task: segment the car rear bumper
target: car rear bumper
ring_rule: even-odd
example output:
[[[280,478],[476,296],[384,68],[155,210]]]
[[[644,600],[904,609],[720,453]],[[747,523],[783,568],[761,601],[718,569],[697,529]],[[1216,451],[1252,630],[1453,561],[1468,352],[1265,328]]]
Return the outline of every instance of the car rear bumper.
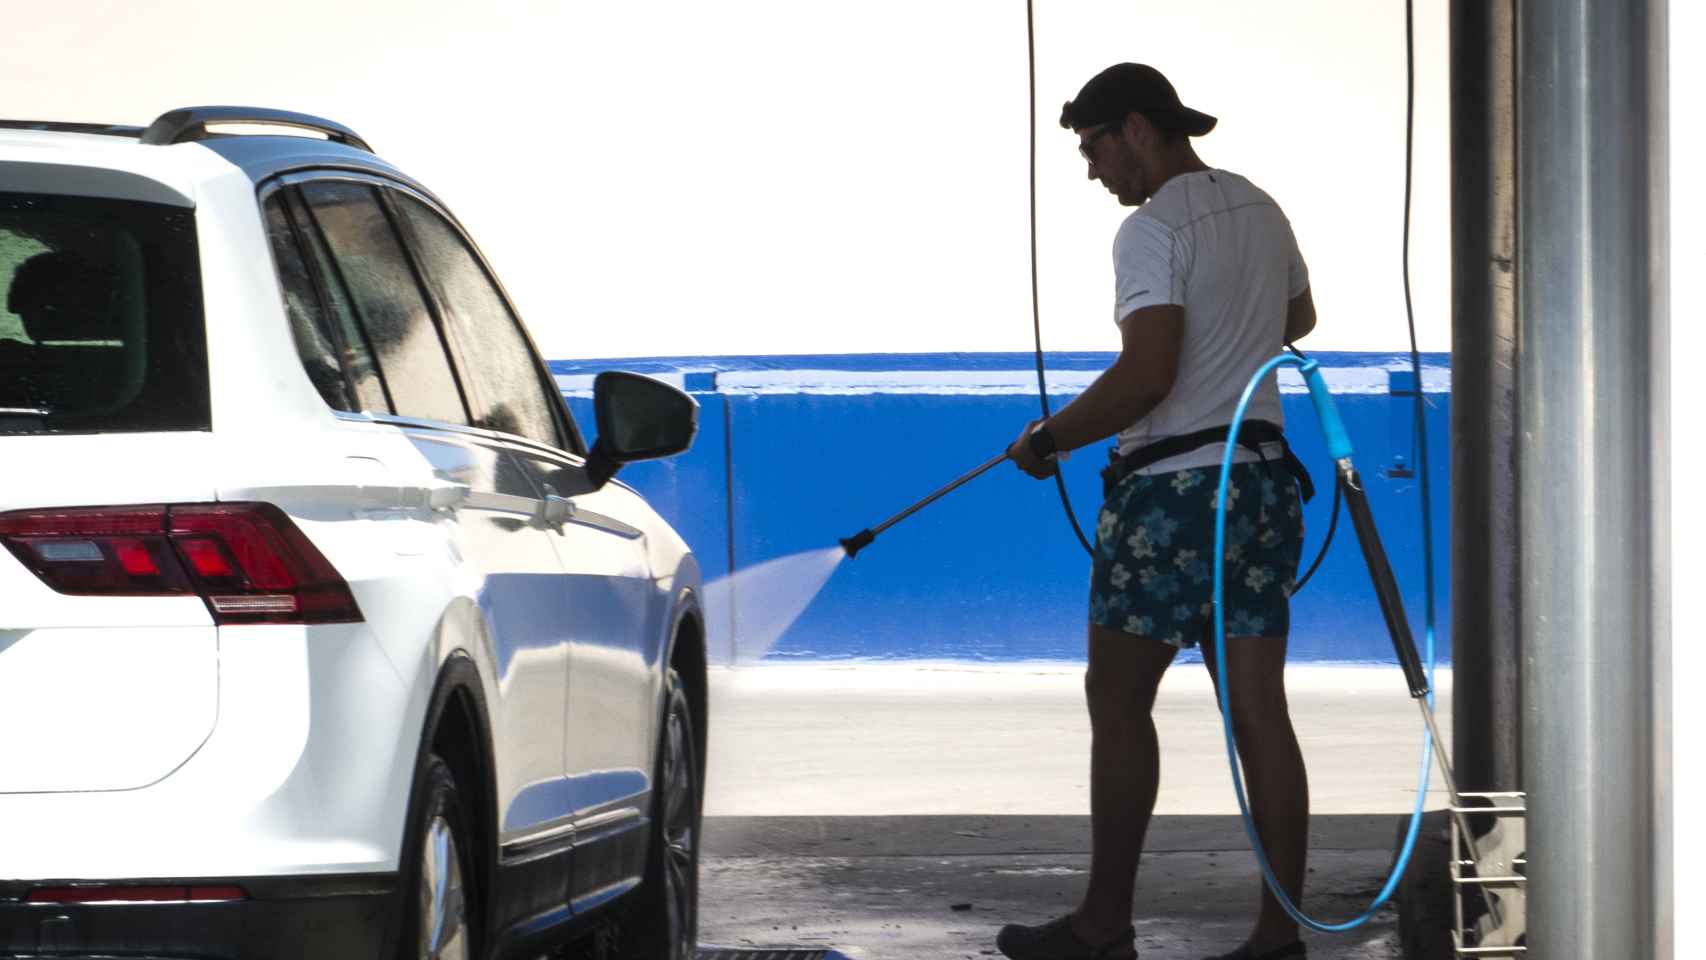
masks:
[[[366,960],[393,955],[401,902],[395,873],[312,877],[197,880],[194,885],[240,886],[247,895],[245,899],[216,902],[109,902],[84,904],[28,903],[23,900],[33,888],[73,886],[74,882],[0,881],[0,957],[114,957],[163,960],[298,960],[307,956],[327,960]],[[123,881],[127,884],[154,885],[158,880]]]
[[[133,877],[288,877],[358,875],[396,871],[426,694],[404,687],[365,624],[223,627],[219,642],[219,716],[212,732],[194,754],[166,777],[135,790],[0,794],[0,881],[67,877],[106,882]],[[110,713],[98,722],[120,727],[129,717]],[[51,724],[25,733],[51,738]]]

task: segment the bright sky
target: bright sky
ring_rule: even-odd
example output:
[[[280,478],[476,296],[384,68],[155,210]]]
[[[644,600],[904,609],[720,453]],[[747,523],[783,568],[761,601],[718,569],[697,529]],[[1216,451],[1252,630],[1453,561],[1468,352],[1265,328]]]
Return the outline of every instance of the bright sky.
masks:
[[[498,270],[549,357],[1022,350],[1031,346],[1027,219],[1026,35],[1022,2],[923,0],[567,3],[520,0],[478,6],[444,0],[302,0],[267,18],[224,0],[163,0],[152,3],[74,1],[29,6],[0,67],[8,117],[145,123],[168,108],[203,103],[245,103],[314,112],[354,127],[386,158],[431,186],[464,221]],[[1058,107],[1094,72],[1121,59],[1150,62],[1169,74],[1186,103],[1220,117],[1220,128],[1197,144],[1206,161],[1250,176],[1286,208],[1310,265],[1321,322],[1316,349],[1400,349],[1406,345],[1399,264],[1403,159],[1403,3],[1359,0],[1220,0],[1214,4],[1041,0],[1037,4],[1040,265],[1045,344],[1051,349],[1116,349],[1109,244],[1124,210],[1085,176],[1072,135],[1057,128]],[[1417,173],[1412,269],[1423,349],[1449,349],[1446,0],[1418,0]]]

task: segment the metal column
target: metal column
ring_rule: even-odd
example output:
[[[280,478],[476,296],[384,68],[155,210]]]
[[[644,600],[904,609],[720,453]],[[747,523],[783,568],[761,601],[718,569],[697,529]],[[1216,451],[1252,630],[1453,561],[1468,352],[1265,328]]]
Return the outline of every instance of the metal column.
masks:
[[[1655,721],[1655,703],[1668,703],[1668,648],[1668,414],[1667,41],[1665,0],[1518,0],[1517,63],[1519,488],[1521,495],[1524,782],[1529,796],[1529,948],[1544,960],[1659,956],[1668,941],[1659,928],[1668,911],[1668,803],[1657,758],[1665,733]]]
[[[1452,659],[1453,763],[1460,789],[1473,792],[1521,791],[1521,653],[1518,618],[1520,581],[1516,464],[1517,337],[1516,296],[1515,0],[1453,0],[1451,7],[1452,373]]]

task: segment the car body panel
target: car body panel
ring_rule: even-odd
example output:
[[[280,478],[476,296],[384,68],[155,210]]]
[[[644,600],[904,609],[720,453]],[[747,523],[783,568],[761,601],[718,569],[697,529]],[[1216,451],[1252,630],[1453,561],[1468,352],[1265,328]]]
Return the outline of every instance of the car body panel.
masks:
[[[0,724],[10,733],[0,740],[0,794],[139,788],[168,775],[199,747],[213,729],[218,707],[218,646],[212,619],[200,597],[76,597],[54,592],[9,551],[0,548]],[[0,444],[14,470],[0,490],[0,511],[76,506],[211,501],[214,493],[205,479],[214,446],[209,434],[191,433],[4,437]],[[122,488],[115,489],[114,476],[124,477]]]
[[[198,183],[240,170],[214,152],[189,146],[196,153],[138,149],[135,141],[89,134],[70,134],[8,129],[0,129],[0,170],[4,170],[8,188],[25,192],[48,192],[193,205]]]
[[[337,878],[374,877],[362,895],[390,889],[402,873],[411,784],[451,695],[473,709],[474,752],[487,767],[459,785],[474,810],[488,797],[493,942],[534,944],[617,901],[640,882],[665,672],[682,619],[697,616],[699,572],[687,546],[638,493],[618,481],[590,491],[571,419],[566,451],[490,430],[329,408],[299,361],[258,198],[284,172],[292,182],[340,172],[396,183],[432,200],[420,185],[363,151],[301,138],[243,137],[161,146],[90,134],[0,130],[0,172],[30,188],[194,206],[206,333],[211,429],[184,433],[0,436],[0,458],[26,466],[0,493],[0,510],[152,503],[263,502],[276,505],[343,578],[362,615],[361,623],[216,625],[201,597],[69,597],[54,592],[4,549],[0,556],[0,719],[12,733],[0,750],[0,881],[100,882],[144,878],[240,878],[338,886]],[[374,924],[392,923],[388,908],[363,914]]]
[[[413,701],[364,624],[312,626],[220,627],[219,720],[195,754],[162,780],[131,791],[12,794],[0,797],[0,848],[6,851],[4,876],[93,880],[153,877],[303,876],[396,871],[401,830],[394,797],[407,794],[417,742],[405,732],[418,727],[426,700]],[[310,736],[313,730],[336,730],[339,736]]]
[[[21,630],[0,628],[0,722],[8,732],[0,744],[0,793],[133,790],[166,777],[196,751],[214,728],[218,710],[218,667],[216,631],[208,627],[52,628]],[[0,565],[15,564],[14,557],[0,555]]]

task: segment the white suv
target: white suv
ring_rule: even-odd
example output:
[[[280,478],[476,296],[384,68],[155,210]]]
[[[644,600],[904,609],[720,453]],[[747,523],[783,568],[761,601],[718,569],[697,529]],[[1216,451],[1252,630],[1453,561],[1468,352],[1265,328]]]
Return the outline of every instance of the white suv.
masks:
[[[458,224],[428,190],[375,157],[351,130],[318,118],[257,108],[173,110],[145,129],[0,121],[0,765],[0,955],[325,958],[537,956],[573,940],[624,956],[682,960],[694,951],[706,699],[699,569],[683,541],[631,488],[609,481],[620,463],[684,451],[696,430],[697,406],[683,392],[631,374],[603,373],[595,385],[599,441],[588,448],[499,283]],[[209,133],[208,123],[304,128],[319,135]]]

